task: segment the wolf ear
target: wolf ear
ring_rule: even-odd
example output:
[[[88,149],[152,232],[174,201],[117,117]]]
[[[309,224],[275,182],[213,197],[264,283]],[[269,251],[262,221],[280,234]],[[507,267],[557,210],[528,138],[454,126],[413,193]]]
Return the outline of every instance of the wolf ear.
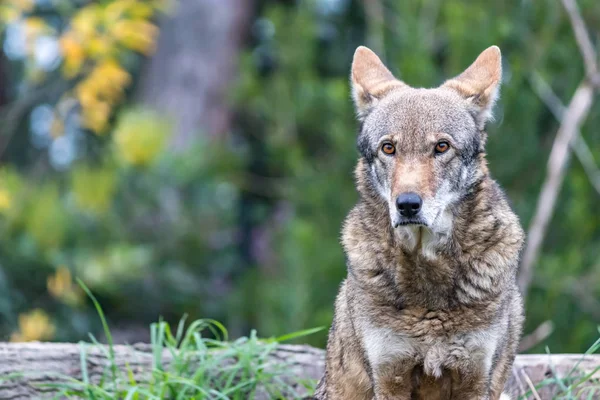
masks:
[[[492,108],[499,95],[499,88],[502,74],[501,57],[500,49],[496,46],[491,46],[482,52],[478,57],[463,73],[456,77],[445,82],[442,86],[454,89],[462,96],[474,105],[475,116],[479,129],[483,129],[486,122],[492,118]]]
[[[383,97],[392,90],[396,88],[407,87],[404,83],[396,79],[386,67],[375,53],[366,47],[360,45],[355,51],[352,65],[351,74],[352,94],[359,119],[363,120],[379,99]]]

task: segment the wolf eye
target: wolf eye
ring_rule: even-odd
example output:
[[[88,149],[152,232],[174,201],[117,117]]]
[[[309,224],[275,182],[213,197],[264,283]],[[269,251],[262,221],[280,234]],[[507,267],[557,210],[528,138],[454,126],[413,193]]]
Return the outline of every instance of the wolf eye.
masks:
[[[395,146],[390,143],[384,143],[382,146],[382,151],[387,154],[390,155],[394,154],[395,152]]]
[[[445,141],[440,141],[435,147],[435,153],[437,154],[441,154],[446,152],[450,147],[449,143]]]

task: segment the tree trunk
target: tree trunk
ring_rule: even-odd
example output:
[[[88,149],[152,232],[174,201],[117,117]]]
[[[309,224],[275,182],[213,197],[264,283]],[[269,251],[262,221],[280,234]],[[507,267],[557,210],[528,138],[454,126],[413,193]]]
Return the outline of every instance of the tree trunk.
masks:
[[[51,397],[53,389],[47,385],[65,382],[66,377],[81,379],[80,346],[76,344],[58,343],[26,343],[20,344],[0,343],[0,398],[12,400]],[[600,365],[600,355],[583,356],[579,355],[519,355],[515,363],[512,374],[506,389],[515,399],[529,391],[530,387],[555,376],[565,377],[574,366],[579,362],[577,370],[572,376],[582,376],[591,372]],[[321,377],[325,365],[324,351],[304,345],[282,345],[269,356],[277,364],[286,363],[286,370],[297,381],[289,382],[298,392],[302,391],[301,380],[316,380]],[[127,365],[137,383],[147,382],[153,358],[151,347],[145,343],[132,346],[115,345],[115,363],[120,371],[126,371]],[[106,351],[95,346],[86,346],[87,369],[91,381],[98,382],[101,376],[105,373],[107,364]],[[557,391],[557,386],[552,384],[536,390],[540,399],[552,399]],[[166,350],[163,354],[163,365],[168,365],[172,357]],[[593,378],[597,386],[600,374],[596,374]],[[595,383],[589,381],[585,385],[589,386]],[[259,399],[268,399],[260,394]],[[587,398],[588,393],[581,398]]]
[[[171,142],[175,150],[185,149],[198,134],[218,135],[228,129],[230,116],[226,96],[226,91],[234,79],[235,75],[237,57],[243,42],[253,9],[251,0],[181,0],[175,3],[175,8],[159,22],[160,34],[156,53],[143,69],[138,86],[136,96],[139,102],[169,116],[175,122],[175,131]]]

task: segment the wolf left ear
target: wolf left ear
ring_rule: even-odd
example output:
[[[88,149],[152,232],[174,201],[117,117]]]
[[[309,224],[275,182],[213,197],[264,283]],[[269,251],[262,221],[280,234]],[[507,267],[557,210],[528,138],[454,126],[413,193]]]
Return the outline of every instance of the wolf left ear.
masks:
[[[479,129],[483,130],[486,122],[492,118],[492,108],[499,95],[499,88],[502,74],[501,57],[500,49],[496,46],[491,46],[482,52],[478,57],[463,73],[456,77],[445,82],[442,86],[454,89],[462,96],[473,104],[475,116]]]
[[[390,71],[385,66],[377,55],[367,47],[359,46],[355,52],[353,60],[351,74],[352,94],[359,120],[363,120],[379,99],[383,98],[387,94],[394,89],[408,86],[396,79]]]

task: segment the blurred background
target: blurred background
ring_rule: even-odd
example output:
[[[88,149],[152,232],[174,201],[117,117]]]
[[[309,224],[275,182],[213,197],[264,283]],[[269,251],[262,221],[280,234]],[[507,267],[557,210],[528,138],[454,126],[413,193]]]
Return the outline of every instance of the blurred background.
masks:
[[[462,71],[487,47],[496,43],[503,51],[504,82],[495,120],[489,127],[488,153],[492,174],[504,187],[525,228],[529,230],[546,172],[546,163],[560,124],[555,111],[568,103],[586,73],[564,6],[556,0],[419,0],[179,0],[1,0],[0,9],[0,339],[17,341],[32,340],[76,341],[101,330],[98,316],[74,279],[79,278],[99,297],[117,341],[149,340],[147,325],[160,317],[176,322],[186,313],[190,318],[211,317],[224,323],[234,338],[256,328],[263,337],[330,324],[337,287],[346,273],[339,235],[343,219],[357,199],[352,172],[357,159],[355,140],[357,129],[349,94],[348,75],[353,52],[358,45],[368,45],[382,57],[395,75],[413,86],[435,86]],[[576,156],[571,157],[539,255],[533,261],[533,279],[527,289],[527,333],[538,332],[528,351],[583,352],[598,335],[600,320],[600,129],[600,104],[594,104],[581,130]],[[596,0],[577,1],[593,42],[600,45],[600,3]],[[326,330],[302,340],[324,347]]]

